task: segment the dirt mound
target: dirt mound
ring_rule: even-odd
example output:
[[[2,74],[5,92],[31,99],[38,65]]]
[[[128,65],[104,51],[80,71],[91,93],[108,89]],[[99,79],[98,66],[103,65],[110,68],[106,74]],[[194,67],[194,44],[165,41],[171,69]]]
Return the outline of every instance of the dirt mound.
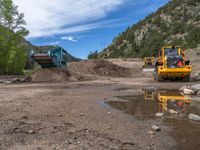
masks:
[[[68,64],[68,68],[70,72],[82,73],[95,75],[99,76],[112,77],[137,77],[141,76],[142,72],[140,69],[129,68],[121,67],[108,61],[104,60],[88,60],[90,61],[73,62]]]
[[[58,82],[67,81],[71,80],[71,76],[70,76],[69,72],[62,70],[64,69],[58,68],[43,68],[36,71],[36,72],[31,75],[31,78],[32,82]]]

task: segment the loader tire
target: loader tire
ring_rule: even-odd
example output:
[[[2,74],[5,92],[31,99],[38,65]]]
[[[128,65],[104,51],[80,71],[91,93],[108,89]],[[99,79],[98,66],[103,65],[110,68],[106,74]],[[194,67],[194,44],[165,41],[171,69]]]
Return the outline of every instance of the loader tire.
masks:
[[[158,75],[157,80],[159,82],[163,82],[164,80],[164,78],[162,76]]]
[[[159,82],[163,82],[164,80],[165,79],[161,76],[157,74],[159,73],[155,72],[154,79]]]
[[[185,82],[189,82],[190,80],[190,76],[189,75],[183,78],[184,83]]]

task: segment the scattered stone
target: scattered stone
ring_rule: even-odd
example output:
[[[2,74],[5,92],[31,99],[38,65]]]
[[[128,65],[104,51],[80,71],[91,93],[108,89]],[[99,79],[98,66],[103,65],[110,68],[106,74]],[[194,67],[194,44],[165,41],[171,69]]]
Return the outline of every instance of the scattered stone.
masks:
[[[2,80],[0,80],[0,83],[4,83],[4,81]]]
[[[25,82],[31,82],[31,77],[29,76],[24,78],[20,81]]]
[[[4,81],[4,84],[12,84],[12,81]]]
[[[160,117],[164,116],[164,113],[156,113],[155,115],[156,117]]]
[[[191,88],[194,90],[199,91],[200,89],[200,84],[194,84],[196,85],[192,85]]]
[[[77,146],[72,144],[71,143],[68,147],[69,150],[72,150],[77,149]]]
[[[200,89],[197,93],[197,96],[200,96]]]
[[[153,125],[152,128],[154,130],[157,132],[161,130],[160,129],[158,126]]]
[[[36,150],[42,150],[42,148],[41,147],[37,147]]]
[[[58,117],[62,117],[62,115],[61,114],[57,114]]]
[[[106,112],[109,114],[111,114],[111,112]]]
[[[18,129],[16,129],[15,132],[20,132],[20,130]]]
[[[187,86],[182,86],[180,90],[182,92],[186,95],[191,95],[198,94],[200,90],[200,84],[195,84],[197,85]]]
[[[13,78],[12,81],[12,83],[20,83],[21,81],[21,79],[19,78]]]
[[[80,113],[80,116],[84,116],[84,114],[82,113]]]
[[[34,130],[30,130],[29,129],[28,134],[32,134],[36,132]]]
[[[196,81],[200,81],[200,70],[198,73],[197,71],[194,75],[193,80]]]
[[[72,134],[76,132],[74,130],[70,130],[69,133]]]
[[[156,134],[152,131],[149,131],[147,132],[151,135],[152,135]]]
[[[200,121],[200,116],[195,114],[189,114],[188,118],[189,116],[189,120],[190,119],[194,121]]]
[[[189,88],[189,86],[182,86],[179,91],[182,92],[183,92],[185,88]]]
[[[28,116],[24,116],[22,117],[20,118],[22,119],[28,119]]]
[[[194,95],[195,93],[195,91],[193,89],[185,88],[183,91],[185,95]]]
[[[172,109],[170,109],[169,112],[171,114],[178,114],[178,112]]]

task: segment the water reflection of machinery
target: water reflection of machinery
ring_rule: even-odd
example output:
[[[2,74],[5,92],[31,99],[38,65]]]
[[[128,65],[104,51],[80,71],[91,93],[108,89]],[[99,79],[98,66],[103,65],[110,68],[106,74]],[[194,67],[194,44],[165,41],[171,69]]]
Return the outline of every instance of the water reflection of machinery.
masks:
[[[164,113],[164,112],[169,110],[170,109],[176,110],[178,112],[185,112],[186,105],[189,105],[191,102],[192,101],[190,97],[184,96],[177,92],[172,92],[173,91],[169,92],[159,92],[157,98],[159,102],[159,111]]]
[[[145,100],[156,100],[154,101],[158,102],[158,106],[159,112],[163,112],[163,113],[171,109],[176,111],[179,112],[185,112],[186,105],[190,105],[190,104],[192,101],[190,97],[181,95],[179,92],[175,91],[157,91],[143,90],[143,92]]]
[[[155,100],[155,92],[150,91],[147,90],[143,91],[143,92],[145,100],[151,100],[151,101]]]

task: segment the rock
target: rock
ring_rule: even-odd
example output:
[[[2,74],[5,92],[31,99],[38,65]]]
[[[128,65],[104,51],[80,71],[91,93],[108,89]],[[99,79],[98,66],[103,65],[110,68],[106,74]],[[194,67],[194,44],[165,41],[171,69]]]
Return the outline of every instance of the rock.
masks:
[[[200,89],[197,93],[198,96],[200,96]]]
[[[196,121],[200,121],[200,116],[195,114],[189,114],[188,118],[191,120]]]
[[[4,84],[12,84],[12,81],[4,81]]]
[[[17,78],[13,78],[12,81],[12,83],[20,83],[21,81],[21,79]]]
[[[4,83],[4,81],[2,80],[0,80],[0,83]]]
[[[185,88],[190,88],[187,86],[182,86],[179,91],[182,92],[183,92]]]
[[[111,114],[111,112],[107,112],[107,114]]]
[[[147,132],[151,135],[152,135],[156,134],[152,131],[149,131]]]
[[[57,114],[58,117],[62,117],[62,115],[61,114]]]
[[[31,82],[31,77],[29,76],[24,78],[20,81],[25,82]]]
[[[193,77],[193,80],[196,81],[200,81],[200,71],[198,72],[196,72]]]
[[[178,112],[172,109],[170,109],[169,112],[171,114],[178,114]]]
[[[36,132],[34,130],[30,130],[29,129],[28,134],[32,134]]]
[[[200,84],[195,84],[197,85],[192,85],[191,88],[196,92],[200,91]]]
[[[185,88],[183,91],[184,94],[187,95],[194,95],[195,93],[195,91],[193,89]]]
[[[160,129],[158,126],[153,125],[152,128],[154,130],[157,132],[161,130]]]
[[[156,117],[160,117],[164,116],[164,113],[156,113],[155,115]]]
[[[67,149],[70,150],[78,149],[77,148],[77,146],[73,144],[70,144]]]
[[[84,116],[84,114],[82,113],[80,113],[80,116]]]

